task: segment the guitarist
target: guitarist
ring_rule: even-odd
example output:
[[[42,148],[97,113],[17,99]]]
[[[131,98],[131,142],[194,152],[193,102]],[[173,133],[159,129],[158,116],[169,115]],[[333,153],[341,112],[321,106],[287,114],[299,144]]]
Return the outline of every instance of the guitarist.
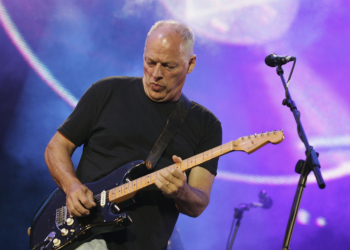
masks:
[[[45,159],[50,173],[57,184],[66,193],[66,203],[70,214],[74,216],[87,216],[96,204],[93,198],[93,193],[83,184],[96,181],[107,175],[117,168],[135,160],[146,159],[153,146],[164,128],[169,114],[176,102],[180,98],[187,74],[192,72],[196,63],[196,55],[193,54],[194,36],[189,27],[176,21],[160,21],[153,26],[147,35],[143,58],[144,77],[107,77],[93,84],[82,97],[72,113],[60,127],[49,143],[45,152]],[[155,184],[139,191],[136,198],[136,203],[123,210],[131,216],[133,223],[123,230],[101,235],[77,248],[81,250],[88,249],[146,249],[166,249],[178,216],[179,212],[192,217],[198,217],[208,205],[210,193],[217,170],[218,159],[215,159],[192,169],[187,175],[176,169],[163,169],[156,177]],[[209,110],[192,100],[191,108],[181,128],[175,135],[162,155],[154,169],[158,170],[177,162],[182,162],[180,157],[187,158],[222,144],[222,131],[220,122]],[[71,159],[74,150],[83,144],[83,152],[76,173]]]

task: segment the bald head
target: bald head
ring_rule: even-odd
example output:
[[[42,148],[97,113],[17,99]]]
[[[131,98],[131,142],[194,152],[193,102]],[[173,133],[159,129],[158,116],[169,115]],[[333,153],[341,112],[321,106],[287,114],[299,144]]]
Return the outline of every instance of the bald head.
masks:
[[[164,21],[159,21],[153,25],[147,35],[146,42],[146,44],[150,36],[156,33],[157,33],[157,35],[161,34],[164,37],[171,36],[175,34],[180,37],[182,41],[181,46],[183,46],[186,58],[190,58],[193,54],[194,40],[195,42],[194,34],[190,28],[186,25],[182,23],[176,21],[170,20],[162,20]]]
[[[185,25],[172,21],[161,21],[154,25],[148,34],[145,45],[143,66],[144,70],[143,84],[146,95],[153,101],[160,102],[171,101],[175,101],[180,98],[187,74],[192,72],[195,66],[196,59],[196,55],[193,55],[193,34]]]

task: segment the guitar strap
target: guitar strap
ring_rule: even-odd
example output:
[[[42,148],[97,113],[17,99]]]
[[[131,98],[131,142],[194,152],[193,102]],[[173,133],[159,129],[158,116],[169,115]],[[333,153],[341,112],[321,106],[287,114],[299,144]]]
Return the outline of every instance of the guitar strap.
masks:
[[[185,119],[191,107],[191,102],[183,93],[179,99],[176,103],[171,112],[167,120],[167,123],[163,131],[155,144],[152,149],[146,160],[146,168],[150,169],[154,168],[160,157],[166,148],[176,132],[179,130]]]

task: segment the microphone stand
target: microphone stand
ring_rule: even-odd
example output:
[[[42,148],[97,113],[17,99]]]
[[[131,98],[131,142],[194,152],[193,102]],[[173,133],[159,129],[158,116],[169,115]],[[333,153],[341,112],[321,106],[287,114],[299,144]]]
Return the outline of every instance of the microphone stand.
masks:
[[[252,204],[242,204],[237,208],[235,208],[234,219],[234,221],[232,225],[231,232],[232,232],[233,225],[235,225],[234,227],[234,231],[231,239],[230,244],[226,249],[229,250],[231,250],[237,233],[238,229],[240,225],[241,220],[243,216],[244,211],[249,211],[249,210],[252,206]],[[231,233],[230,234],[231,236]]]
[[[300,138],[304,144],[306,149],[306,160],[299,160],[295,168],[295,171],[300,174],[300,177],[297,188],[289,218],[287,228],[285,234],[282,250],[289,250],[289,247],[296,219],[304,188],[306,187],[307,177],[310,172],[313,171],[320,189],[325,189],[325,183],[322,177],[320,170],[320,164],[318,160],[318,154],[308,142],[307,138],[300,120],[300,112],[298,111],[294,101],[292,99],[285,81],[283,74],[284,72],[281,66],[282,65],[278,65],[276,70],[282,81],[285,91],[286,97],[283,101],[282,104],[290,108],[293,114],[297,124],[298,129],[298,133]]]
[[[272,199],[271,198],[267,196],[267,194],[265,190],[261,190],[259,194],[259,202],[255,202],[248,204],[242,204],[235,208],[234,217],[231,228],[228,240],[226,247],[226,250],[231,250],[242,218],[243,216],[244,211],[249,211],[250,208],[255,207],[253,208],[260,207],[264,209],[268,209],[272,207],[273,203]],[[234,231],[232,235],[232,232],[232,231],[234,227]],[[230,240],[231,234],[232,236],[231,240]],[[228,244],[229,242],[230,241],[230,244]]]

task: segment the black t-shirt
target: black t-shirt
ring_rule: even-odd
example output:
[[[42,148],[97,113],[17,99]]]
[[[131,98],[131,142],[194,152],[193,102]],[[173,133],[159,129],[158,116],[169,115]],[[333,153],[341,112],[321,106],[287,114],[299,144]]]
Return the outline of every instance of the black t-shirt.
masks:
[[[142,78],[126,77],[109,77],[94,83],[85,93],[72,113],[58,129],[61,133],[77,146],[84,145],[83,152],[76,172],[79,179],[84,183],[96,181],[107,175],[117,168],[136,160],[145,160],[164,128],[168,117],[176,102],[155,102],[149,99],[143,89]],[[129,214],[133,222],[126,230],[118,231],[104,235],[109,249],[166,249],[167,242],[170,237],[178,216],[178,212],[172,199],[167,198],[153,185],[138,193],[138,203],[124,210]],[[156,165],[155,170],[172,165],[172,156],[176,155],[185,159],[222,144],[222,136],[221,123],[212,113],[202,106],[192,101],[192,106],[180,130],[176,133]],[[216,176],[218,159],[200,165]]]

